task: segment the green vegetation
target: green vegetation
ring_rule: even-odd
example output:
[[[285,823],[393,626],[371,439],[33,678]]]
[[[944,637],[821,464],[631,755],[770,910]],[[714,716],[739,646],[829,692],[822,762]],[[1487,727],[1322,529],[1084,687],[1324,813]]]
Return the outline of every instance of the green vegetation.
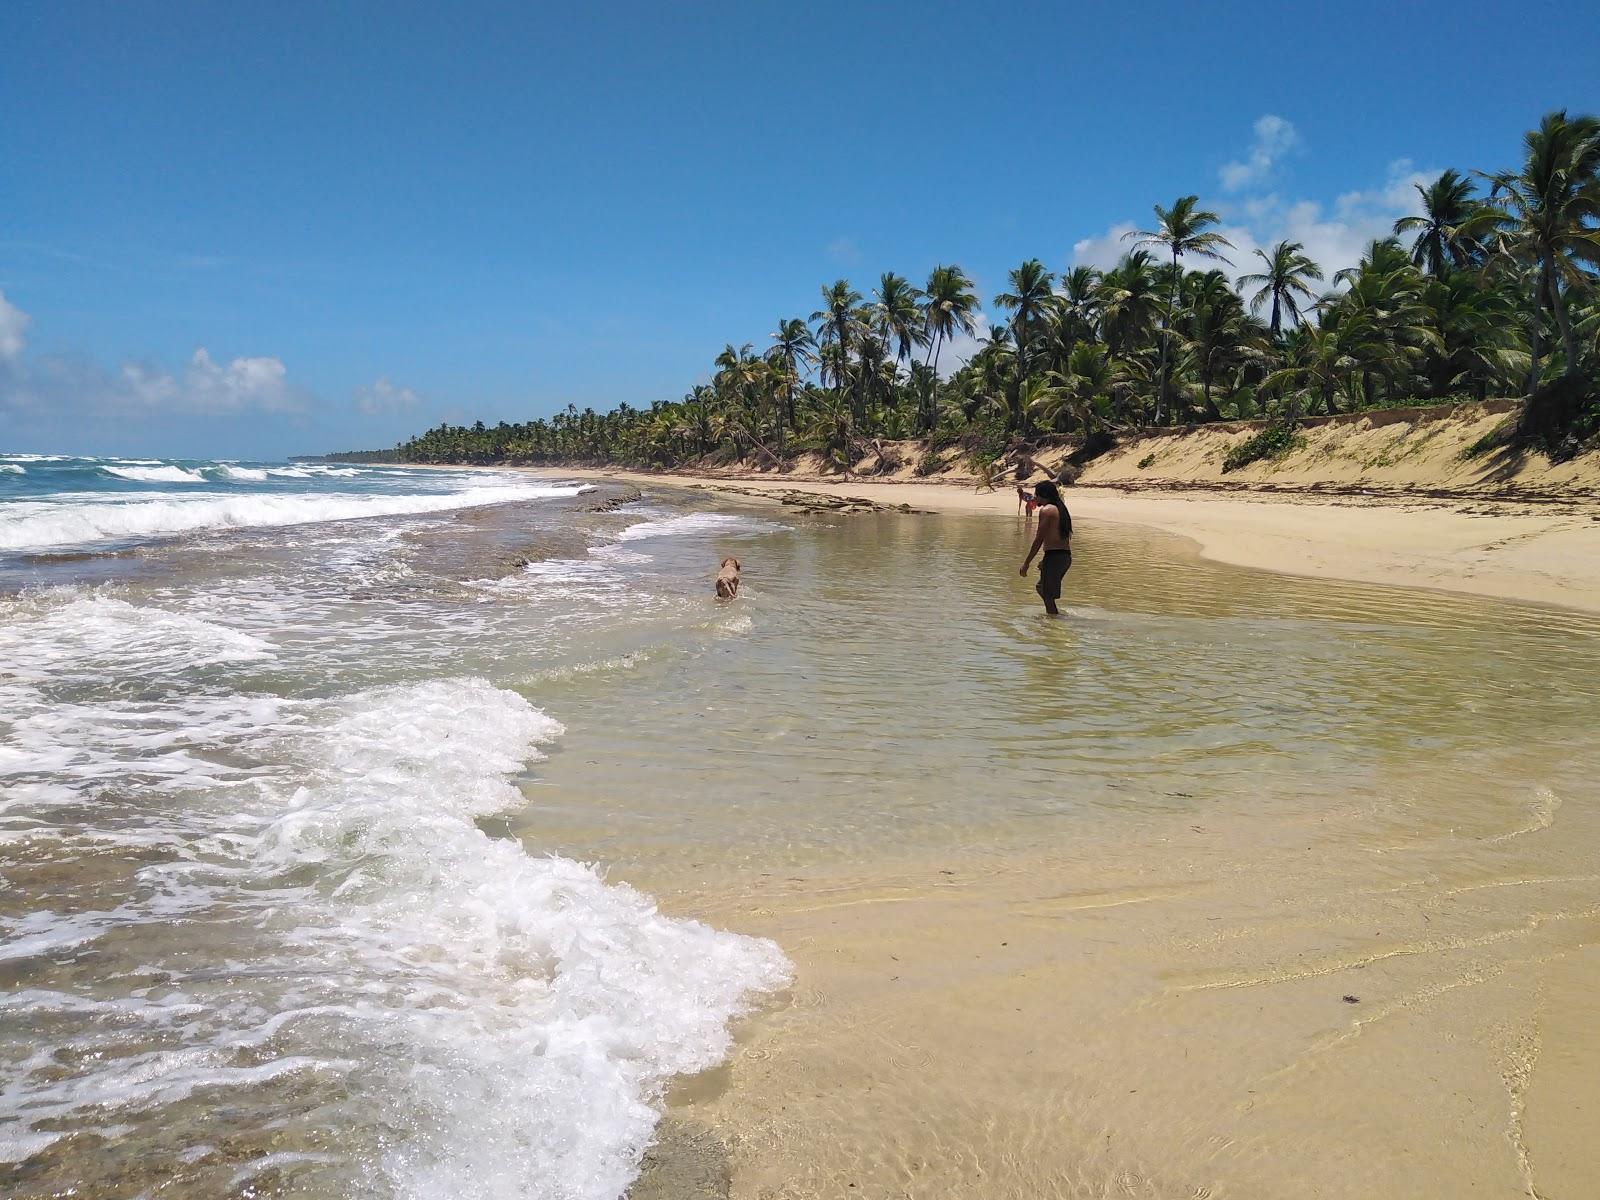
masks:
[[[778,321],[764,350],[730,344],[717,356],[709,379],[679,399],[597,413],[572,406],[548,419],[490,427],[441,425],[398,447],[399,458],[421,462],[614,463],[654,467],[745,459],[778,468],[804,450],[844,468],[868,455],[880,440],[920,437],[986,463],[1044,436],[1103,447],[1116,432],[1245,417],[1274,422],[1258,439],[1261,456],[1280,453],[1300,417],[1498,395],[1529,396],[1519,434],[1565,453],[1600,423],[1600,120],[1551,113],[1526,135],[1522,165],[1501,173],[1447,171],[1419,192],[1422,212],[1402,220],[1319,295],[1324,270],[1292,240],[1255,252],[1261,269],[1232,282],[1212,265],[1233,249],[1194,195],[1155,208],[1154,228],[1130,235],[1130,251],[1109,271],[1078,266],[1058,277],[1036,258],[1018,265],[990,309],[1007,320],[982,329],[979,296],[960,266],[938,265],[919,288],[891,271],[865,296],[843,278],[825,286],[810,319]],[[952,341],[983,331],[978,349],[949,379],[938,373]],[[925,474],[946,462],[930,451],[916,467]]]
[[[1229,473],[1261,460],[1270,461],[1280,459],[1304,444],[1304,438],[1298,434],[1296,424],[1289,420],[1281,420],[1274,423],[1246,440],[1231,448],[1224,457],[1222,468],[1223,473]]]
[[[1136,466],[1140,471],[1145,470],[1154,464],[1156,456],[1153,452],[1146,455],[1137,462]]]
[[[1508,421],[1500,424],[1474,441],[1461,452],[1460,459],[1469,461],[1482,457],[1508,444],[1513,431],[1513,424]]]

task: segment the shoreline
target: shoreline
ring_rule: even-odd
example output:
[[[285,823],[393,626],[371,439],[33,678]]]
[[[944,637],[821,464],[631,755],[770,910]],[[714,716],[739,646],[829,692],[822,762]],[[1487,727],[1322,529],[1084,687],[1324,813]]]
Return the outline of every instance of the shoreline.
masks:
[[[1577,497],[1565,501],[1478,497],[1297,494],[1282,492],[1208,492],[1193,488],[1070,487],[1066,494],[1074,519],[1138,526],[1188,539],[1202,558],[1229,565],[1307,577],[1442,591],[1592,613],[1600,611],[1600,505]],[[841,481],[789,476],[656,473],[615,469],[496,466],[467,468],[695,489],[751,497],[796,492],[828,496],[856,496],[882,504],[913,503],[918,509],[952,515],[1016,516],[1016,500],[1011,490],[984,492],[946,482],[863,480]]]

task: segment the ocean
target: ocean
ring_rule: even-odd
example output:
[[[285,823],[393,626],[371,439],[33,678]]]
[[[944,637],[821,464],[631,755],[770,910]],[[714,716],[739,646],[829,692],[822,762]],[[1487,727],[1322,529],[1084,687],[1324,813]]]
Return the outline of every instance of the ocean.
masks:
[[[12,455],[0,456],[0,774],[0,1194],[15,1196],[264,1195],[292,1185],[297,1195],[618,1197],[634,1174],[670,1079],[715,1065],[729,1051],[730,1022],[787,981],[788,964],[775,945],[660,915],[649,897],[576,860],[526,850],[503,829],[564,727],[538,704],[536,677],[587,663],[596,639],[649,640],[725,619],[687,587],[651,585],[651,548],[676,541],[734,543],[761,520],[641,507],[596,512],[617,490],[508,474],[312,464]]]

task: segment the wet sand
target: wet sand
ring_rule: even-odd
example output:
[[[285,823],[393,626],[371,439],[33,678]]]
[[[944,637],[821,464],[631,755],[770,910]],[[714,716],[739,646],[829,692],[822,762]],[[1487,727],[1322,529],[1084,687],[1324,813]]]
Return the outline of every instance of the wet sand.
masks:
[[[1198,561],[1179,541],[1124,526],[1086,524],[1061,623],[1036,616],[1014,568],[1026,527],[985,517],[869,515],[810,519],[825,527],[745,547],[748,630],[702,655],[637,667],[622,694],[604,680],[573,686],[558,705],[572,732],[538,775],[520,832],[530,845],[597,859],[660,898],[665,911],[777,940],[796,965],[792,993],[746,1023],[732,1061],[675,1089],[635,1197],[974,1197],[1587,1197],[1599,1187],[1600,1081],[1591,1031],[1600,1012],[1600,759],[1590,743],[1600,629],[1591,618],[1431,593],[1301,580]],[[597,718],[627,709],[625,728]]]
[[[1600,504],[1579,498],[1541,503],[1509,499],[1352,496],[1335,500],[1259,492],[1237,495],[1096,487],[1068,489],[1067,499],[1075,518],[1144,526],[1192,539],[1204,556],[1222,563],[1317,577],[1442,590],[1600,612]],[[773,475],[729,479],[683,475],[662,476],[614,471],[566,471],[566,477],[616,478],[635,483],[755,492],[795,491],[861,497],[885,504],[910,503],[919,508],[952,513],[1016,514],[1014,490],[977,491],[968,486],[925,482],[822,481]]]

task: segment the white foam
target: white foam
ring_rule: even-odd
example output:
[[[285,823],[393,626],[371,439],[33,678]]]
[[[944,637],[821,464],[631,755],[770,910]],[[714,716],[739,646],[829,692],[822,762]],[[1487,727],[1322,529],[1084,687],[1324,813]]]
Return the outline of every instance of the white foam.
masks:
[[[27,472],[24,466],[15,463],[7,462],[5,463],[0,463],[0,473],[23,474]]]
[[[629,526],[617,534],[618,541],[624,542],[661,537],[754,532],[776,529],[782,527],[772,522],[722,513],[701,512],[643,521]]]
[[[276,477],[295,478],[311,478],[319,476],[340,477],[352,477],[367,473],[358,469],[335,467],[318,464],[293,466],[266,469],[268,474]]]
[[[0,926],[16,958],[93,943],[114,930],[149,922],[165,931],[150,943],[177,957],[139,967],[170,982],[134,991],[92,975],[0,996],[5,1021],[57,1030],[71,1052],[58,1059],[48,1044],[0,1078],[0,1162],[39,1152],[61,1129],[143,1132],[177,1118],[166,1107],[235,1090],[243,1103],[263,1103],[281,1078],[319,1072],[350,1078],[358,1103],[334,1129],[387,1129],[380,1158],[351,1165],[381,1174],[381,1191],[401,1197],[491,1196],[615,1200],[633,1180],[671,1077],[713,1066],[730,1050],[729,1024],[758,994],[784,986],[790,969],[775,945],[660,915],[649,898],[569,859],[533,856],[516,840],[489,837],[478,822],[527,804],[513,778],[562,727],[519,695],[470,677],[382,687],[328,699],[290,699],[241,691],[240,675],[275,657],[271,643],[188,613],[137,605],[100,593],[48,593],[12,601],[0,615],[0,738],[19,753],[0,767],[69,781],[79,807],[68,820],[50,819],[65,797],[0,787],[19,817],[47,820],[54,836],[141,848],[142,867],[123,893],[88,911],[45,911]],[[229,961],[208,958],[222,934]]]
[[[263,482],[267,480],[268,474],[267,469],[249,468],[225,464],[216,469],[224,478],[245,482]]]
[[[206,477],[198,471],[191,471],[177,466],[104,466],[100,469],[113,476],[137,482],[194,483],[207,483]]]
[[[363,495],[344,493],[231,496],[209,493],[192,497],[155,497],[137,500],[103,501],[58,497],[56,501],[0,510],[0,551],[38,551],[212,530],[284,526],[361,518],[441,512],[500,503],[576,495],[589,488],[578,486],[512,485],[470,488],[447,494]]]
[[[660,916],[648,898],[627,887],[606,884],[589,868],[561,858],[531,858],[515,841],[487,839],[475,821],[524,803],[504,777],[561,727],[518,696],[475,680],[448,680],[365,693],[337,705],[321,747],[328,782],[302,791],[266,838],[266,849],[286,867],[310,859],[362,874],[342,897],[343,940],[386,962],[410,964],[406,993],[429,999],[388,1013],[370,1032],[408,1050],[391,1081],[426,1112],[404,1118],[417,1135],[393,1149],[385,1168],[399,1194],[417,1197],[471,1194],[611,1200],[626,1190],[654,1128],[662,1088],[672,1076],[713,1066],[729,1051],[728,1019],[743,1010],[751,993],[783,986],[789,968],[775,945]]]
[[[38,684],[79,673],[93,679],[103,676],[157,678],[197,668],[271,659],[274,650],[267,641],[187,614],[133,604],[105,594],[65,592],[15,603],[0,622],[0,678]]]

